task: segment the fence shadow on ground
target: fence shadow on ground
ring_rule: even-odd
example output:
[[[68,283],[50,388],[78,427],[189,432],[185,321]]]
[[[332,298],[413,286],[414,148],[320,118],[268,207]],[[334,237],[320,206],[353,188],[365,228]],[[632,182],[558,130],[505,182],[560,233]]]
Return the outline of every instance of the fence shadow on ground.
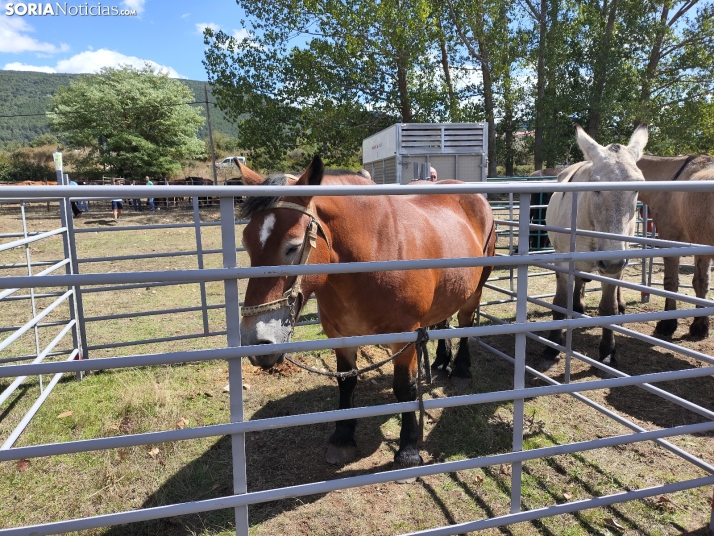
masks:
[[[398,433],[385,436],[382,427],[393,415],[358,420],[356,435],[357,453],[360,470],[328,465],[325,460],[327,441],[334,428],[334,423],[328,423],[251,433],[246,435],[248,490],[255,491],[392,470],[392,454],[398,449]],[[434,422],[421,448],[435,461],[457,457],[473,457],[510,451],[512,429],[510,421],[493,418],[500,404],[484,404],[445,410]],[[231,495],[233,489],[231,466],[231,439],[226,436],[219,439],[199,457],[175,474],[142,504],[143,508]],[[233,530],[233,512],[230,509],[119,526],[108,529],[105,536],[189,536],[197,533]],[[253,420],[314,411],[316,404],[322,407],[327,399],[337,400],[337,386],[323,386],[293,393],[278,400],[270,401],[254,414]],[[461,393],[508,389],[512,384],[512,372],[507,372],[510,366],[494,356],[486,356],[472,344],[471,348],[474,378],[472,389]],[[262,523],[305,504],[320,500],[325,494],[321,494],[249,506],[250,526]],[[385,380],[391,385],[391,370],[386,370],[378,388],[369,381],[360,382],[356,395],[358,405],[368,406],[394,402],[393,396],[385,397]],[[448,395],[458,394],[443,382],[432,385],[431,389],[444,388]],[[434,506],[442,509],[445,516],[449,518],[448,507],[437,502]]]

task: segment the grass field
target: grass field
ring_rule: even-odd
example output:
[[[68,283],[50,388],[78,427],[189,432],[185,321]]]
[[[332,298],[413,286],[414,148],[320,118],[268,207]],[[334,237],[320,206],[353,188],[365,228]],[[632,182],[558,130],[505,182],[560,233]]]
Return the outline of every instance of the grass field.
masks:
[[[230,437],[219,437],[0,464],[0,527],[11,527],[228,495],[232,493]],[[18,446],[208,425],[229,422],[228,363],[217,361],[105,371],[87,375],[81,383],[66,374],[18,442]],[[250,508],[251,535],[370,535],[397,534],[508,513],[510,505],[510,465],[424,477],[409,485],[391,483],[263,504]],[[705,474],[652,442],[524,463],[522,510],[526,510],[697,477]],[[343,467],[329,466],[323,459],[333,425],[323,424],[247,435],[248,489],[254,491],[389,470],[399,441],[400,419],[397,415],[360,420],[357,427],[358,459]],[[707,534],[713,489],[700,489],[489,530],[485,534],[541,535],[642,534],[650,535]],[[510,451],[513,419],[511,402],[429,412],[421,452],[426,464]],[[334,409],[339,399],[335,381],[284,364],[264,372],[244,362],[245,419],[257,419]],[[526,401],[526,449],[605,437],[628,431],[568,395]],[[79,258],[194,250],[195,236],[192,228],[154,230],[138,228],[130,232],[78,234]],[[200,311],[93,322],[86,329],[90,346],[202,333],[204,323]],[[83,294],[86,317],[200,305],[199,285],[181,285]],[[633,387],[592,392],[590,397],[647,429],[698,422],[704,419]],[[233,511],[222,511],[82,532],[89,535],[227,535],[233,533]],[[629,374],[699,367],[695,360],[617,335],[620,367]],[[478,393],[512,388],[513,369],[507,362],[471,344],[473,383],[465,392]],[[113,357],[168,351],[224,347],[225,335],[95,350],[88,357]],[[82,273],[196,268],[195,256],[81,264]],[[0,438],[6,438],[40,392],[39,378],[30,378],[0,409]],[[390,366],[360,378],[355,396],[358,407],[393,402]],[[714,411],[714,377],[663,384],[676,394]],[[122,225],[191,221],[191,211],[177,209],[149,215],[124,211]],[[713,434],[672,438],[671,442],[714,464]],[[0,326],[19,326],[32,316],[28,302],[13,301],[0,304]],[[31,231],[58,227],[55,211],[35,204],[27,215]],[[97,206],[74,222],[78,228],[115,226],[108,209]],[[56,237],[32,245],[32,260],[61,259],[62,242]],[[689,321],[682,321],[671,341],[713,355],[712,340],[696,341],[687,335]],[[573,348],[596,357],[599,329],[575,331]],[[31,331],[0,353],[0,359],[35,353],[35,337]],[[0,229],[5,232],[21,231],[18,206],[0,207]],[[304,363],[335,369],[332,352],[320,351],[296,356]],[[661,310],[662,299],[642,305],[639,293],[625,292],[629,312]],[[201,232],[204,249],[220,249],[220,228],[208,227]],[[381,347],[362,348],[358,364],[360,368],[387,355]],[[427,398],[459,395],[446,381],[428,386]],[[572,372],[573,382],[597,378],[592,368],[575,360]],[[487,311],[510,322],[515,318],[514,304],[490,305]],[[488,337],[484,341],[512,355],[514,336]],[[0,264],[24,263],[25,252],[23,248],[0,253]],[[220,309],[208,311],[210,331],[225,330],[225,317]],[[207,283],[208,304],[223,303],[222,283]],[[532,293],[546,292],[555,285],[551,277],[531,278]],[[324,336],[317,325],[297,329],[297,340]],[[527,364],[537,366],[542,346],[528,341]],[[48,343],[62,326],[40,329],[40,346]],[[544,308],[528,306],[529,321],[548,318]],[[203,221],[217,221],[218,210],[206,207],[201,214]],[[587,299],[589,313],[595,315],[599,293],[589,293]],[[221,267],[221,255],[209,255],[204,262],[207,268]],[[66,320],[67,307],[60,307],[47,320]],[[652,335],[654,322],[628,326]],[[548,375],[561,380],[564,372],[562,363]],[[639,268],[629,268],[628,279],[639,281]],[[25,275],[22,268],[4,270],[1,275]],[[39,298],[39,310],[56,298]],[[487,290],[484,300],[504,297]],[[0,392],[12,381],[0,378]],[[529,376],[526,385],[541,385]]]

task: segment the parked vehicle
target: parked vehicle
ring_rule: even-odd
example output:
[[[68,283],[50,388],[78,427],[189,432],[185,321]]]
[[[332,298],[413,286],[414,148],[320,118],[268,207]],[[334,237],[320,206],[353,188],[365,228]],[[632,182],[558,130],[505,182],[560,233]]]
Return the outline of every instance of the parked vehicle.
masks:
[[[234,159],[238,159],[244,166],[246,163],[246,158],[243,156],[228,156],[221,161],[216,163],[216,168],[229,168],[235,166],[237,167]]]

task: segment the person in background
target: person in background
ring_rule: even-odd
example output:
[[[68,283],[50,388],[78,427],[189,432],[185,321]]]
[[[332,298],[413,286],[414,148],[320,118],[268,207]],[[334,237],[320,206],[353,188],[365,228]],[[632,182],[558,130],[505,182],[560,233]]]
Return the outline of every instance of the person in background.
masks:
[[[120,198],[111,200],[113,215],[115,221],[118,221],[121,215],[123,207],[123,200]],[[115,180],[112,185],[119,185]]]
[[[436,182],[438,180],[437,175],[437,173],[434,167],[430,167],[430,176],[429,180],[432,182]]]
[[[147,200],[150,210],[150,212],[155,212],[154,199],[155,198],[151,197],[147,199]],[[146,185],[149,186],[153,186],[154,184],[147,175],[146,178]]]
[[[73,217],[77,218],[81,216],[82,212],[79,208],[76,201],[71,201],[71,208],[73,213]],[[70,186],[77,186],[77,183],[74,181],[72,179],[69,183]]]
[[[82,200],[78,201],[78,208],[83,212],[89,212],[88,200],[84,199],[86,200]],[[81,185],[86,185],[86,181],[82,181]]]
[[[139,212],[143,212],[143,211],[140,198],[134,198],[132,201],[133,210]],[[130,184],[134,187],[136,185],[136,181],[132,180]]]

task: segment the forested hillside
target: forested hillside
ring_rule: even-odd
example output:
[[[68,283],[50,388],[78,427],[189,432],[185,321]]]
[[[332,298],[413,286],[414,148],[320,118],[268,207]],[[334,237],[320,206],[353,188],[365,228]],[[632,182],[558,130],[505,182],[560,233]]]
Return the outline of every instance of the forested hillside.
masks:
[[[38,136],[50,132],[46,116],[33,114],[45,114],[49,100],[58,87],[67,85],[74,79],[84,75],[72,74],[57,74],[0,70],[0,143],[4,144],[14,141],[26,144]],[[234,138],[237,134],[235,126],[231,125],[221,111],[214,106],[210,109],[212,129]],[[189,80],[180,80],[192,90],[196,101],[204,101],[204,82]],[[206,123],[198,130],[198,137],[203,139],[209,135]],[[205,117],[205,105],[197,104],[201,111]],[[209,100],[211,100],[209,88]]]

